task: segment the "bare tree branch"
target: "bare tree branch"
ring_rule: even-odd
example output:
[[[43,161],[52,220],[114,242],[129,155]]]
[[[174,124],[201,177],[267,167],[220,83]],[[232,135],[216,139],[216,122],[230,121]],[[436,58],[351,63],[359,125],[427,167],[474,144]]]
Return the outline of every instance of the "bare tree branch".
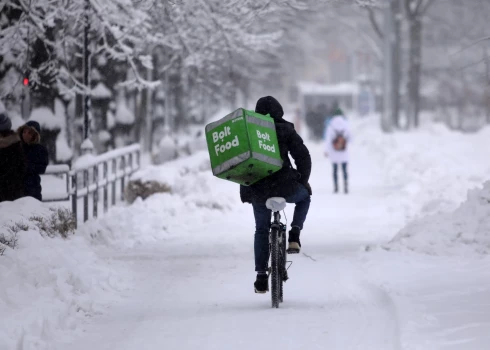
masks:
[[[381,40],[384,36],[377,22],[375,12],[373,8],[374,7],[366,7],[367,10],[369,15],[369,19],[372,26],[375,32]]]

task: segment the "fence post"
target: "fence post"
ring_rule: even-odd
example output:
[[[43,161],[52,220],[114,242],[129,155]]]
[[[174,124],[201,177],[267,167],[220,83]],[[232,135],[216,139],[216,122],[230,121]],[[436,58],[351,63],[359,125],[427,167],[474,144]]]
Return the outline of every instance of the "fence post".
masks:
[[[116,202],[116,190],[117,172],[117,164],[116,159],[113,159],[112,162],[112,171],[114,178],[112,182],[112,194],[111,192],[112,200],[112,206],[114,206]]]
[[[98,194],[99,189],[98,176],[99,164],[96,164],[93,169],[94,173],[93,174],[93,180],[95,184],[95,189],[92,197],[93,201],[93,217],[97,219],[98,213],[98,202],[99,192]]]
[[[84,169],[83,172],[83,189],[86,190],[86,194],[85,192],[83,203],[84,203],[84,211],[83,215],[84,221],[85,223],[88,219],[88,195],[89,197],[88,184],[87,186],[88,181],[89,173],[87,169]]]
[[[77,190],[77,174],[75,171],[72,175],[72,189],[71,194],[72,198],[72,215],[74,215],[75,223],[75,228],[77,228],[78,217],[77,212],[77,203],[78,199]]]
[[[121,160],[121,164],[123,171],[121,179],[121,201],[124,201],[124,190],[125,186],[126,168],[126,160],[125,156],[122,156]]]
[[[68,170],[68,172],[66,174],[66,191],[68,198],[67,198],[69,201],[70,197],[70,170]]]
[[[103,177],[104,183],[103,196],[103,200],[104,212],[105,214],[108,210],[108,188],[109,184],[108,177],[108,166],[107,161],[104,161],[103,166]]]

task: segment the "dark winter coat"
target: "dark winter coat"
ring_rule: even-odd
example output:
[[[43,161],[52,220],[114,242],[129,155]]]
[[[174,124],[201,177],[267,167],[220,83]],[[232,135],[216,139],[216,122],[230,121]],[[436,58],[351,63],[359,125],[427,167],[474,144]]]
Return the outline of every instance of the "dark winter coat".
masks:
[[[18,133],[22,140],[22,147],[23,147],[26,164],[25,191],[25,196],[30,196],[42,201],[42,191],[40,175],[45,173],[47,167],[49,162],[48,153],[46,147],[40,144],[40,127],[38,122],[30,121],[18,129]],[[36,133],[34,140],[28,140],[27,142],[21,137],[25,128],[29,128]]]
[[[24,193],[25,163],[21,142],[19,136],[13,131],[4,131],[0,133],[0,202],[7,201],[12,201],[17,199],[23,197]]]
[[[242,202],[264,202],[271,197],[287,197],[295,193],[301,185],[305,186],[311,191],[308,183],[312,166],[310,154],[302,139],[297,133],[293,124],[287,121],[282,118],[283,114],[282,108],[278,102],[273,98],[269,96],[260,99],[257,104],[256,111],[258,113],[271,115],[275,121],[275,125],[280,153],[283,163],[282,169],[250,186],[240,186],[240,194]],[[289,157],[289,153],[293,157],[296,166],[296,170],[292,165]]]

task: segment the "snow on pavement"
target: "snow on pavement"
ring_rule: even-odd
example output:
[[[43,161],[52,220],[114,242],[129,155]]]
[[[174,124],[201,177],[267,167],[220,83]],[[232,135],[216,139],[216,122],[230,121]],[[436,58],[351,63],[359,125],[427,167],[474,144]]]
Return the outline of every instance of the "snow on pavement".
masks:
[[[409,252],[388,252],[378,249],[366,254],[365,248],[389,241],[408,219],[416,216],[433,197],[421,193],[428,182],[440,183],[440,178],[418,175],[430,162],[431,154],[415,158],[409,135],[393,148],[401,153],[417,175],[412,178],[405,174],[403,165],[395,163],[400,173],[385,164],[387,156],[395,160],[388,147],[379,147],[383,142],[396,143],[399,139],[368,143],[369,133],[376,132],[367,127],[366,136],[357,137],[361,141],[353,146],[353,162],[350,168],[352,194],[335,196],[331,194],[330,165],[322,156],[322,145],[310,145],[314,161],[312,206],[303,236],[303,254],[291,257],[290,279],[287,283],[285,301],[279,310],[270,310],[270,297],[253,294],[253,218],[250,206],[239,203],[236,185],[212,178],[201,161],[193,186],[184,178],[193,172],[185,169],[178,174],[154,168],[146,174],[148,178],[163,180],[177,188],[178,199],[170,195],[155,196],[144,203],[148,211],[141,214],[146,222],[158,222],[161,217],[166,228],[162,240],[136,246],[129,252],[123,252],[111,258],[129,263],[134,277],[134,289],[126,295],[127,302],[86,326],[86,336],[69,344],[72,349],[153,349],[163,346],[169,349],[240,349],[280,347],[287,349],[309,348],[314,349],[440,349],[463,344],[465,349],[479,349],[486,344],[485,322],[476,322],[469,327],[464,323],[473,318],[470,310],[463,319],[460,311],[469,306],[485,307],[483,293],[490,288],[488,273],[484,274],[487,259],[479,258],[461,265],[458,259],[440,257],[440,260]],[[204,209],[193,210],[190,203],[206,195],[226,209],[222,211]],[[459,201],[466,188],[436,194],[439,203],[447,204],[454,199]],[[134,236],[148,237],[147,228],[139,229],[137,216],[131,219]],[[435,162],[431,174],[441,176],[454,165],[444,163],[440,170]],[[189,160],[180,160],[177,168],[189,167]],[[450,316],[446,319],[440,314],[443,307]],[[429,129],[420,139],[433,137]],[[287,217],[292,218],[292,207],[287,208]],[[441,150],[435,150],[436,156],[445,156]],[[484,175],[485,168],[473,170]],[[164,212],[174,216],[165,220]],[[480,284],[480,289],[465,288]],[[467,298],[472,298],[472,305],[467,305]],[[373,158],[373,154],[380,156],[383,161]],[[366,127],[360,122],[358,131]]]
[[[449,256],[443,240],[436,236],[447,232],[426,232],[434,237],[431,255],[424,254],[427,240],[419,240],[423,227],[407,237],[402,228],[409,222],[443,210],[456,210],[465,197],[467,190],[490,178],[490,166],[484,161],[488,147],[488,129],[476,135],[455,134],[434,125],[426,126],[418,133],[383,135],[370,124],[372,120],[354,122],[355,142],[352,146],[351,195],[332,195],[330,164],[322,155],[323,145],[309,144],[314,161],[311,183],[313,188],[312,205],[302,239],[302,254],[291,256],[290,279],[285,286],[285,300],[280,309],[270,309],[270,295],[253,294],[253,214],[250,206],[239,202],[237,185],[212,177],[205,152],[148,170],[140,176],[167,182],[174,189],[173,193],[154,195],[145,201],[137,200],[132,206],[115,208],[104,218],[85,224],[76,234],[92,242],[93,271],[80,270],[75,273],[108,278],[103,272],[109,270],[122,281],[98,294],[81,291],[82,296],[95,298],[97,312],[73,319],[69,328],[58,324],[54,332],[34,334],[34,339],[14,349],[93,349],[264,349],[274,347],[289,349],[471,349],[489,349],[490,343],[487,332],[490,321],[490,305],[487,297],[490,290],[490,259],[474,250],[462,249],[462,255],[453,247]],[[392,240],[400,230],[401,236],[412,240],[410,249],[404,249],[404,243]],[[457,230],[458,220],[446,224],[447,231]],[[286,209],[287,218],[292,218],[292,205]],[[421,143],[434,145],[421,152]],[[21,308],[16,319],[27,313]]]

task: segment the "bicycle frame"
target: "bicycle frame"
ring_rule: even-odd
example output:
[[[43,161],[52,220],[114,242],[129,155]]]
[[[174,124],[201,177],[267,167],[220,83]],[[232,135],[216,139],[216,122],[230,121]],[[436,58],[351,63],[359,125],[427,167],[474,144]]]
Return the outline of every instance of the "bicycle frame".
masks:
[[[273,221],[271,225],[271,230],[272,228],[276,228],[280,229],[280,225],[283,224],[280,222],[281,218],[280,212],[273,212],[273,217],[274,217]]]

